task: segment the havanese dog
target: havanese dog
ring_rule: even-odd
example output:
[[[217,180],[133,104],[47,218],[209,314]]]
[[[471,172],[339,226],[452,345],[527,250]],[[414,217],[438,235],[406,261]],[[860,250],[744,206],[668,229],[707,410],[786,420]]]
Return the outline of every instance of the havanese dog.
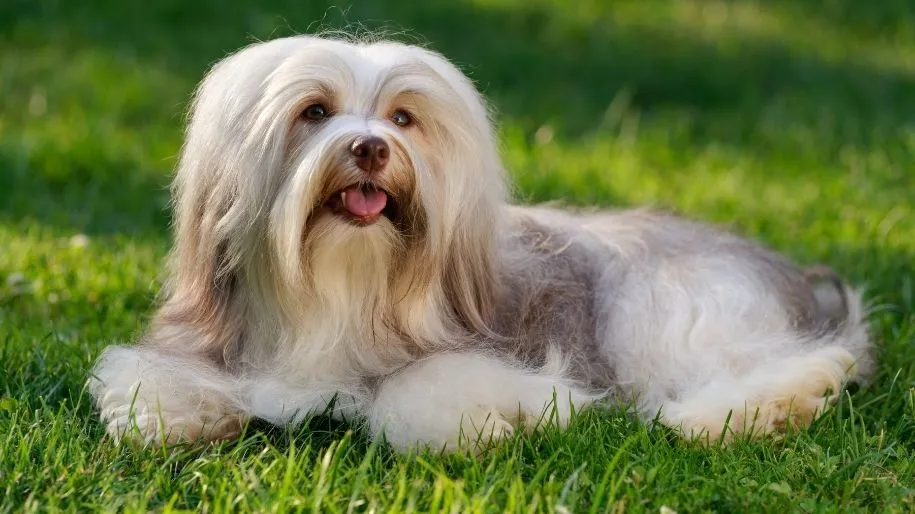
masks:
[[[254,44],[215,64],[197,91],[174,184],[174,248],[160,306],[143,338],[137,345],[108,347],[98,360],[88,387],[113,438],[153,444],[237,438],[247,420],[257,418],[281,425],[299,422],[316,412],[363,421],[369,433],[398,449],[453,449],[493,442],[545,420],[563,426],[574,412],[594,402],[626,402],[645,419],[659,421],[686,437],[727,441],[741,434],[754,436],[807,425],[832,403],[848,381],[865,381],[875,368],[860,296],[826,269],[802,270],[775,253],[719,229],[647,210],[577,213],[544,207],[513,206],[487,107],[471,81],[441,55],[419,47],[387,42],[357,42],[302,36]]]

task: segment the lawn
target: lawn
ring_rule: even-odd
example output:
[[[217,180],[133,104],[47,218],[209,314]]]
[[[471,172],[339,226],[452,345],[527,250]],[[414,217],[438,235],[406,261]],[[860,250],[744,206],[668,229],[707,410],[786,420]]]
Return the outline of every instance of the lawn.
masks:
[[[704,0],[563,0],[370,1],[330,5],[306,0],[159,0],[5,0],[0,3],[0,512],[60,510],[397,512],[401,511],[638,512],[766,511],[797,512],[909,511],[915,507],[915,4],[908,0]],[[137,337],[152,312],[162,261],[169,244],[168,181],[181,141],[184,109],[195,83],[213,61],[252,40],[332,28],[378,32],[438,49],[460,64],[486,94],[497,112],[506,163],[517,181],[517,201],[622,207],[646,203],[731,227],[805,263],[826,262],[865,290],[881,363],[876,382],[847,397],[808,431],[708,450],[641,423],[619,408],[585,410],[566,433],[550,430],[516,438],[480,456],[425,454],[406,458],[369,442],[362,431],[318,417],[302,428],[279,429],[253,424],[239,441],[206,448],[149,449],[118,447],[105,438],[84,386],[89,368],[104,345]]]

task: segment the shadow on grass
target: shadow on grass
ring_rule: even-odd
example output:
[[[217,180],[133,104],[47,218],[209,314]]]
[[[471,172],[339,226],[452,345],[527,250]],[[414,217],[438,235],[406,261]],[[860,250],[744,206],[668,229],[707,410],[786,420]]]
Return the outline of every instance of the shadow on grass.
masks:
[[[744,153],[815,152],[830,160],[842,147],[866,147],[892,139],[915,117],[915,80],[912,75],[859,62],[827,63],[793,50],[781,42],[748,37],[735,41],[708,40],[686,27],[619,22],[609,10],[589,20],[561,15],[557,7],[533,3],[509,7],[438,0],[416,5],[392,1],[359,3],[343,12],[326,4],[276,0],[258,3],[205,1],[193,5],[177,0],[161,2],[76,2],[15,0],[0,9],[0,28],[13,42],[26,48],[50,44],[76,51],[100,49],[153,66],[164,67],[188,80],[188,93],[210,63],[251,40],[317,28],[345,26],[348,20],[395,20],[396,25],[409,28],[464,67],[490,97],[503,117],[531,134],[543,124],[551,125],[561,139],[580,138],[607,124],[607,108],[622,91],[632,92],[629,109],[650,119],[652,113],[673,111],[678,122],[688,123],[689,143],[699,148],[710,144],[730,146]],[[68,171],[49,178],[46,161],[25,162],[26,172],[17,174],[21,158],[9,152],[0,156],[4,218],[33,217],[42,222],[100,233],[164,230],[167,218],[163,211],[165,178],[138,170],[142,163],[120,162],[107,155],[60,155],[72,165]],[[903,6],[888,12],[843,1],[827,20],[844,23],[859,9],[882,17],[894,13],[912,18],[911,10]],[[817,140],[797,142],[791,129],[812,131]],[[368,21],[362,25],[370,30],[392,24]],[[176,133],[181,129],[177,105],[172,119]],[[885,180],[888,187],[905,186],[897,178]],[[777,127],[760,134],[761,120]],[[142,125],[143,116],[124,116]],[[773,179],[782,171],[771,169]]]
[[[438,0],[416,5],[392,1],[358,3],[344,12],[327,4],[275,0],[268,2],[124,2],[109,0],[78,2],[15,0],[0,8],[0,29],[22,47],[58,45],[75,52],[100,49],[150,65],[163,67],[187,79],[189,92],[208,64],[251,40],[327,26],[336,28],[354,20],[394,20],[397,26],[407,27],[464,67],[490,97],[503,117],[531,134],[543,124],[551,125],[561,139],[580,138],[607,124],[607,108],[622,91],[632,92],[629,109],[650,118],[652,113],[673,111],[678,121],[688,123],[689,142],[695,146],[726,145],[749,154],[812,151],[831,159],[842,147],[867,147],[894,138],[915,116],[915,79],[909,74],[859,62],[828,63],[793,50],[779,41],[748,37],[734,41],[707,40],[687,27],[620,22],[609,9],[589,20],[563,15],[557,7],[537,3],[502,6]],[[70,171],[49,179],[44,161],[25,162],[26,172],[16,174],[18,155],[0,154],[0,181],[8,200],[0,201],[6,218],[34,217],[38,221],[100,233],[165,230],[164,178],[141,172],[123,176],[143,164],[117,161],[103,153],[91,156],[61,156],[72,163]],[[894,11],[860,7],[843,0],[826,20],[843,26],[859,9],[882,18],[894,13],[912,18],[911,10],[903,5]],[[798,143],[791,132],[795,128],[812,131],[817,140]],[[759,133],[761,119],[784,129]],[[392,24],[368,21],[362,25],[370,30]],[[885,180],[887,188],[905,186],[898,178]],[[178,112],[174,112],[174,131],[180,131]],[[771,169],[773,179],[782,171]]]
[[[739,40],[710,39],[683,25],[620,21],[608,7],[591,19],[563,15],[563,8],[538,2],[507,5],[438,0],[417,4],[392,1],[358,2],[343,11],[332,3],[277,0],[256,3],[203,1],[192,5],[176,0],[160,2],[122,2],[103,0],[88,3],[15,0],[1,11],[4,30],[34,44],[51,42],[79,50],[88,46],[103,48],[181,73],[195,83],[209,64],[250,41],[318,29],[361,26],[371,31],[391,27],[394,38],[425,41],[468,69],[508,117],[540,123],[547,119],[572,135],[594,128],[617,93],[625,87],[635,91],[634,106],[646,110],[672,104],[701,113],[721,109],[762,107],[771,98],[785,96],[809,105],[829,107],[837,117],[876,121],[887,124],[908,120],[915,107],[910,91],[915,84],[911,75],[854,62],[826,63],[775,38],[763,39],[748,34]],[[842,30],[860,15],[915,24],[915,12],[903,2],[879,8],[844,0],[830,3],[834,8],[814,10],[812,1],[796,2],[795,15],[822,16]],[[714,136],[731,137],[733,130],[723,130]],[[661,10],[668,2],[655,2]],[[33,32],[40,26],[41,39]],[[397,32],[403,26],[411,32]]]
[[[798,16],[804,19],[817,20],[843,32],[890,38],[908,31],[908,36],[912,37],[912,22],[915,18],[915,3],[908,0],[883,0],[879,2],[862,2],[858,0],[764,0],[781,12]],[[760,0],[737,0],[738,2],[753,3],[761,3]]]
[[[161,237],[167,233],[170,221],[168,211],[169,198],[167,177],[142,170],[139,163],[96,156],[92,162],[83,162],[76,156],[68,161],[72,167],[63,176],[49,176],[41,166],[48,161],[45,155],[36,155],[30,159],[20,154],[8,153],[0,145],[0,220],[25,231],[34,221],[67,235],[85,233],[93,236],[123,234],[135,237]],[[80,172],[83,165],[95,171],[114,170],[114,174],[90,176]]]

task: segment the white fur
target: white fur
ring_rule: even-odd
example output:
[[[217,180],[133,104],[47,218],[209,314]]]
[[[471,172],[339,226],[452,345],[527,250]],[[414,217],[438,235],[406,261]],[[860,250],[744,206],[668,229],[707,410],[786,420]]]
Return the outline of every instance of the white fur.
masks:
[[[298,36],[254,45],[216,64],[198,90],[174,187],[176,223],[175,245],[161,307],[146,337],[135,347],[110,347],[99,359],[89,386],[113,437],[157,443],[234,437],[246,419],[256,416],[281,425],[333,406],[336,417],[367,419],[371,432],[403,450],[424,446],[449,449],[508,436],[520,421],[532,426],[555,407],[555,421],[565,426],[571,413],[612,391],[635,403],[645,419],[657,416],[688,435],[722,435],[728,414],[752,409],[756,415],[731,417],[731,428],[757,419],[761,433],[781,428],[792,419],[810,420],[825,407],[823,394],[873,367],[859,298],[851,294],[849,318],[838,332],[805,337],[750,250],[709,251],[709,245],[735,243],[667,219],[635,213],[573,215],[552,210],[508,208],[506,179],[485,105],[470,81],[443,57],[424,49],[391,43],[355,43]],[[347,223],[327,209],[328,194],[367,179],[353,163],[348,149],[356,137],[380,136],[392,149],[388,166],[372,180],[394,196],[400,214],[365,227]],[[505,327],[520,319],[541,331],[515,341],[494,328],[499,319]],[[323,103],[334,115],[321,122],[303,121],[299,112],[311,103]],[[567,326],[567,333],[552,333],[551,327],[584,312],[594,314],[589,326]],[[537,302],[568,293],[572,300],[540,315]],[[417,123],[401,128],[390,121],[397,108],[410,110]],[[540,231],[547,235],[533,246],[527,236]],[[514,279],[518,292],[502,285]]]
[[[123,437],[155,444],[176,442],[180,440],[202,438],[212,440],[232,438],[238,435],[244,416],[235,380],[201,361],[137,348],[109,347],[97,362],[97,370],[103,373],[102,377],[90,380],[90,393],[95,397],[110,434],[117,438]]]
[[[436,449],[454,449],[466,443],[473,446],[490,442],[512,434],[516,425],[522,421],[529,429],[544,424],[566,425],[573,410],[581,408],[600,396],[583,393],[562,377],[562,369],[551,363],[544,370],[526,370],[511,366],[499,359],[472,353],[441,353],[417,362],[386,379],[382,385],[369,411],[369,422],[373,433],[386,433],[386,440],[397,449],[406,450],[427,446]]]
[[[846,377],[854,374],[855,359],[846,349],[834,346],[814,350],[806,355],[796,355],[768,361],[741,376],[719,373],[697,390],[685,396],[683,401],[666,403],[661,414],[666,423],[680,428],[691,437],[707,437],[712,441],[722,438],[729,439],[736,434],[763,434],[786,428],[787,424],[806,425],[825,410],[836,398]]]

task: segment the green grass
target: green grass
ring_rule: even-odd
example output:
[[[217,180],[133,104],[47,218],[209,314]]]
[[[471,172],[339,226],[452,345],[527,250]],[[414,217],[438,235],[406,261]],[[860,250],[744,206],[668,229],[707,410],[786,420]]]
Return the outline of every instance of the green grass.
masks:
[[[800,512],[906,511],[915,508],[915,27],[915,4],[907,0],[769,0],[720,2],[695,0],[563,1],[559,0],[373,1],[335,7],[299,0],[240,1],[7,0],[0,3],[0,511],[77,510],[312,511],[395,511],[656,512],[665,505],[680,512],[762,510]],[[566,433],[550,430],[517,438],[479,457],[426,455],[405,458],[370,443],[362,432],[318,418],[305,427],[286,430],[253,425],[240,441],[207,448],[149,449],[118,448],[106,439],[82,385],[94,359],[106,344],[134,339],[149,317],[168,240],[167,181],[181,142],[182,114],[190,92],[208,64],[248,41],[354,23],[372,31],[386,27],[394,38],[424,42],[454,59],[479,83],[498,111],[507,165],[517,180],[519,200],[619,206],[651,204],[733,227],[805,263],[827,262],[857,284],[866,284],[882,366],[874,384],[849,397],[807,432],[724,448],[701,448],[639,423],[621,410],[586,411]]]

